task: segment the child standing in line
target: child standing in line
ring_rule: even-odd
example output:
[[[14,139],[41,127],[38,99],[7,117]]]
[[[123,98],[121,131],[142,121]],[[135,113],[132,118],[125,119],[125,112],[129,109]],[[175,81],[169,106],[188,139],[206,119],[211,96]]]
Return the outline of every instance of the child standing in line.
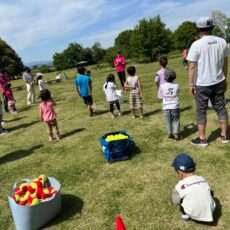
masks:
[[[168,138],[171,139],[180,140],[180,133],[179,135],[180,129],[180,107],[178,94],[179,90],[179,85],[175,83],[173,83],[174,79],[176,79],[176,74],[174,70],[166,70],[164,74],[165,83],[160,85],[160,92],[163,98],[163,114],[168,134]]]
[[[136,74],[136,68],[133,66],[131,66],[127,68],[127,71],[129,75],[124,85],[125,87],[126,88],[130,90],[130,107],[132,111],[134,120],[136,118],[135,109],[138,108],[139,110],[140,119],[141,118],[143,118],[143,109],[142,96],[143,98],[142,87],[141,82],[138,76],[134,75]]]
[[[45,89],[40,92],[40,97],[42,101],[39,106],[40,114],[40,119],[46,123],[48,130],[49,141],[52,141],[53,139],[53,127],[56,131],[56,139],[59,140],[61,138],[58,126],[56,117],[57,117],[56,113],[53,107],[55,104],[56,103],[52,100],[51,95],[48,89]]]
[[[2,107],[1,94],[0,96],[0,135],[2,135],[7,134],[7,130],[2,127]]]
[[[110,111],[112,115],[112,118],[115,118],[114,109],[114,104],[116,104],[116,109],[117,107],[118,112],[117,116],[121,116],[120,105],[118,100],[118,96],[116,94],[116,89],[115,76],[113,74],[109,74],[107,77],[106,83],[104,83],[103,88],[103,90],[106,96],[107,101],[109,104]]]
[[[163,98],[161,94],[159,89],[161,84],[165,83],[164,75],[165,71],[166,69],[167,71],[167,67],[166,67],[168,63],[167,57],[163,56],[159,58],[160,70],[157,71],[155,78],[155,82],[157,87],[157,90],[158,94],[157,95],[159,99],[162,99]]]
[[[40,92],[41,91],[45,89],[46,89],[45,81],[41,78],[43,78],[43,74],[41,73],[37,73],[37,83],[39,87]]]
[[[13,94],[11,89],[11,85],[9,82],[6,87],[5,94],[5,95],[7,99],[8,105],[10,108],[10,113],[13,114],[17,114],[15,103],[16,100],[14,99]]]
[[[182,215],[182,219],[187,222],[191,219],[198,221],[209,222],[213,222],[213,213],[216,206],[215,202],[213,198],[213,193],[208,183],[203,177],[195,175],[196,166],[193,160],[189,155],[185,153],[180,153],[182,154],[177,155],[172,164],[172,167],[174,167],[180,180],[175,187],[172,194],[172,199],[173,203],[180,206],[180,210]]]

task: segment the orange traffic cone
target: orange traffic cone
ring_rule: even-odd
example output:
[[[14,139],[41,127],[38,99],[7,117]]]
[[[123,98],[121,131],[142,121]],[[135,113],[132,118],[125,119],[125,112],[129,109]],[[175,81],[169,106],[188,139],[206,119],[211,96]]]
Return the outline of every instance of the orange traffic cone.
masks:
[[[126,230],[126,228],[119,214],[117,214],[116,219],[116,230]]]

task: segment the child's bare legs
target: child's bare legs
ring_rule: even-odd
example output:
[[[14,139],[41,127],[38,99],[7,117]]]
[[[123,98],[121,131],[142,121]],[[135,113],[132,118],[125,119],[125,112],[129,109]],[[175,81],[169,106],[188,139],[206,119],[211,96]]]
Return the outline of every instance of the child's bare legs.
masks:
[[[56,139],[59,140],[60,140],[61,136],[60,135],[59,129],[56,118],[54,121],[53,119],[53,125],[55,129],[56,133]]]
[[[131,111],[133,115],[133,118],[136,118],[135,109],[136,108],[131,108]]]
[[[140,119],[141,118],[143,118],[143,108],[139,108]]]
[[[88,105],[88,107],[89,115],[92,116],[93,114],[93,110],[92,105]]]

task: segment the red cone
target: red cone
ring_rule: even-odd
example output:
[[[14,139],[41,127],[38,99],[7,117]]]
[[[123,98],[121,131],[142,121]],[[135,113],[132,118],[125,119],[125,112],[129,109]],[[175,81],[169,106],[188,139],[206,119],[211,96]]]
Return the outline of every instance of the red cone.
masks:
[[[126,228],[119,214],[117,214],[116,219],[116,230],[126,230]]]

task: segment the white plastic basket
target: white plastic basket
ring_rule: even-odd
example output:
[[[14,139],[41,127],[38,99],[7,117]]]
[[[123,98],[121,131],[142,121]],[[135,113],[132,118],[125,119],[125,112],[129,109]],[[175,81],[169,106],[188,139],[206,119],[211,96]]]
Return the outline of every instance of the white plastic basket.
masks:
[[[117,90],[115,91],[118,98],[119,103],[122,104],[124,103],[124,98],[123,97],[122,90]]]

